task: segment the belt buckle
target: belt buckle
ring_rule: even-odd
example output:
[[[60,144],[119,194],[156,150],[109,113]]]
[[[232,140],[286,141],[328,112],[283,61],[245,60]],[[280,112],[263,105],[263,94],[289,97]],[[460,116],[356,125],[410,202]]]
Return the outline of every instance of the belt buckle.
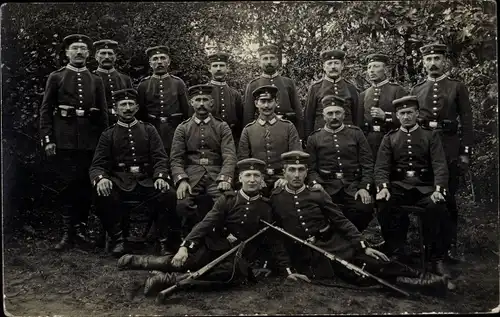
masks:
[[[202,165],[208,165],[208,160],[207,158],[203,158],[199,160],[199,164]]]
[[[61,109],[60,111],[61,117],[68,117],[68,111],[64,109]]]
[[[139,173],[140,171],[140,166],[130,166],[129,171],[132,173]]]
[[[406,171],[406,173],[405,173],[407,177],[415,177],[415,171],[411,170],[412,171]]]
[[[85,110],[81,109],[76,109],[76,115],[79,117],[83,117],[85,113]]]
[[[335,175],[336,179],[342,179],[343,177],[343,173],[341,172],[336,172]]]
[[[437,128],[438,124],[438,122],[436,121],[430,121],[429,123],[429,127],[433,128]]]
[[[277,118],[282,119],[283,117],[283,115],[281,114],[276,114]]]
[[[274,175],[274,170],[269,168],[266,170],[266,173],[269,175]]]
[[[373,127],[373,131],[376,132],[380,132],[381,130],[381,126],[379,125],[374,125]]]
[[[167,117],[159,117],[161,123],[166,123],[168,119]]]

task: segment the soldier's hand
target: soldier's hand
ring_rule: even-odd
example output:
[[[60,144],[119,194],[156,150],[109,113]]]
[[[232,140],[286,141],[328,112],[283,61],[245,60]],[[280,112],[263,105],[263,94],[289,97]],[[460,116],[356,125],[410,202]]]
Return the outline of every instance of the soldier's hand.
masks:
[[[169,185],[164,179],[158,178],[154,183],[154,188],[163,192],[164,192],[168,191],[170,187]]]
[[[444,196],[439,192],[438,191],[434,191],[431,196],[431,200],[436,204],[437,203],[444,202],[445,200]]]
[[[261,182],[260,186],[261,184],[261,189],[267,187],[267,185],[263,179],[262,178]]]
[[[365,254],[374,258],[378,260],[382,260],[387,262],[390,261],[388,257],[384,253],[372,248],[367,247],[365,250]]]
[[[363,204],[370,204],[371,202],[371,198],[372,198],[368,191],[365,189],[359,189],[355,194],[355,200],[357,200],[358,196],[360,197]]]
[[[303,281],[310,283],[311,281],[307,276],[302,274],[296,273],[292,273],[287,276],[287,280],[288,279],[296,281],[302,280]]]
[[[235,236],[230,233],[227,237],[227,239],[231,244],[237,241],[238,240]]]
[[[389,200],[391,196],[389,190],[387,188],[383,188],[376,196],[376,200],[380,200],[385,199],[387,201]]]
[[[177,268],[182,267],[186,261],[188,257],[188,252],[186,247],[180,247],[176,254],[175,255],[172,259],[171,263],[172,265],[173,266]]]
[[[279,179],[275,181],[274,186],[274,188],[281,187],[279,188],[284,188],[286,186],[287,182],[287,180],[283,178],[279,178]]]
[[[231,189],[231,184],[228,182],[224,181],[220,181],[218,184],[217,189],[223,191],[227,191]]]
[[[324,190],[323,186],[321,184],[317,183],[313,185],[312,188],[315,189],[319,189]]]
[[[370,112],[370,113],[373,118],[385,119],[385,114],[383,110],[381,108],[377,107],[371,107]]]
[[[48,157],[52,156],[56,154],[56,144],[54,143],[50,143],[45,146],[45,152]]]
[[[183,180],[179,185],[176,192],[177,198],[177,199],[181,200],[187,197],[188,193],[192,195],[192,191],[191,187],[187,181]]]
[[[99,196],[108,196],[112,193],[111,192],[113,185],[112,181],[108,180],[110,179],[102,178],[97,184],[97,192]]]

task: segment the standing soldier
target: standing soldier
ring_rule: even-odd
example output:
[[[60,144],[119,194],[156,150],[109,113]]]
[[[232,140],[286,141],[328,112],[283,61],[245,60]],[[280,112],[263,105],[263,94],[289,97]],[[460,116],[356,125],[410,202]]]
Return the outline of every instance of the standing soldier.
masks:
[[[387,255],[404,256],[404,245],[407,239],[409,220],[406,211],[402,209],[402,205],[415,205],[425,209],[425,213],[418,216],[422,217],[424,241],[431,248],[425,251],[434,272],[445,277],[450,277],[450,273],[443,262],[446,251],[443,241],[443,237],[439,237],[439,227],[446,218],[446,204],[444,203],[448,184],[448,172],[444,150],[439,135],[426,127],[420,127],[417,122],[419,104],[416,96],[408,96],[392,101],[401,125],[400,129],[394,129],[384,136],[377,157],[374,174],[378,193],[375,198],[380,201],[380,208],[379,219],[385,244]]]
[[[201,194],[208,194],[214,201],[225,191],[230,190],[236,166],[236,153],[231,131],[227,123],[212,115],[213,100],[212,96],[213,86],[209,85],[197,85],[189,88],[190,101],[195,114],[176,128],[172,144],[171,159],[171,165],[173,180],[177,188],[177,196],[178,202],[177,211],[182,220],[182,226],[183,234],[187,234],[205,215],[200,211],[194,199]]]
[[[345,80],[341,75],[344,68],[344,60],[346,53],[340,50],[321,51],[320,57],[323,63],[323,69],[325,73],[322,79],[315,82],[309,87],[306,104],[304,111],[304,137],[306,138],[315,130],[323,127],[325,123],[323,119],[323,109],[321,103],[322,99],[327,95],[337,95],[345,100],[345,123],[350,124],[359,125],[359,109],[359,95],[355,86],[351,83]]]
[[[124,235],[121,226],[122,213],[120,201],[133,197],[151,205],[152,211],[158,213],[158,227],[160,234],[161,254],[167,253],[167,236],[173,233],[172,229],[176,229],[176,199],[174,191],[170,189],[169,181],[168,158],[157,130],[151,124],[136,120],[135,115],[138,111],[137,98],[137,92],[133,89],[124,89],[112,93],[116,101],[114,106],[118,119],[117,123],[103,132],[99,140],[89,172],[90,178],[95,189],[97,213],[110,237],[113,245],[112,254],[119,257],[125,252]],[[176,241],[170,241],[174,246]]]
[[[117,119],[113,106],[115,101],[112,93],[115,91],[127,88],[132,88],[132,82],[130,77],[118,71],[114,68],[116,60],[116,51],[118,47],[118,42],[108,39],[105,39],[94,42],[93,44],[95,51],[95,58],[99,66],[93,73],[99,75],[103,81],[105,87],[106,101],[108,108],[109,125],[116,123]]]
[[[369,144],[373,153],[373,157],[376,158],[379,146],[384,135],[391,130],[398,127],[399,123],[397,119],[393,108],[392,101],[407,95],[407,93],[403,87],[387,76],[388,72],[387,66],[389,62],[389,56],[381,54],[370,54],[366,59],[368,64],[367,69],[368,76],[373,85],[360,94],[360,108],[364,110],[364,121],[360,126],[364,131]]]
[[[470,106],[468,90],[462,82],[451,78],[444,72],[446,47],[444,44],[432,44],[421,47],[420,51],[423,55],[423,63],[428,75],[427,79],[412,88],[411,94],[417,96],[421,108],[419,117],[421,125],[437,130],[441,137],[443,144],[449,171],[449,194],[447,198],[447,202],[450,218],[446,225],[448,249],[448,260],[458,261],[456,250],[458,210],[455,195],[458,188],[460,170],[466,171],[469,164],[469,158],[472,151],[473,135],[472,111]],[[462,127],[462,138],[460,138],[458,129],[459,123]]]
[[[93,152],[101,133],[108,125],[107,109],[103,83],[101,78],[91,73],[86,67],[86,63],[92,44],[91,39],[85,35],[73,34],[64,38],[63,43],[70,64],[50,74],[47,81],[44,97],[40,109],[40,129],[41,143],[48,157],[55,156],[55,163],[58,169],[63,171],[66,180],[68,184],[60,194],[63,200],[62,204],[63,212],[63,227],[64,233],[61,241],[55,246],[55,250],[61,250],[71,246],[76,239],[87,242],[86,226],[91,200],[91,187],[88,177],[88,169],[91,163]]]
[[[265,196],[269,196],[271,191],[275,186],[275,182],[279,180],[282,173],[281,156],[282,153],[294,150],[301,150],[302,148],[298,132],[291,121],[276,116],[275,111],[277,104],[278,87],[273,86],[260,86],[252,92],[255,105],[259,112],[259,117],[255,120],[244,127],[238,149],[238,159],[253,158],[260,159],[266,163],[266,177],[263,183],[263,191]]]
[[[310,164],[309,181],[313,188],[323,188],[331,197],[334,202],[343,204],[342,212],[357,228],[361,232],[365,229],[373,218],[373,204],[370,192],[373,181],[373,172],[374,160],[368,143],[362,131],[359,127],[351,125],[344,125],[343,121],[345,113],[344,99],[333,95],[325,96],[322,101],[325,126],[312,133],[307,140],[307,150],[309,154]]]
[[[213,115],[227,122],[232,131],[233,138],[235,142],[235,146],[237,146],[243,126],[243,109],[242,98],[239,92],[235,89],[228,86],[225,80],[228,72],[228,64],[229,54],[222,52],[211,54],[208,58],[210,63],[209,70],[212,76],[210,83],[214,87],[212,96],[214,100]]]
[[[277,87],[279,95],[277,99],[278,103],[276,107],[275,112],[278,117],[292,121],[302,138],[302,108],[295,84],[292,79],[282,76],[277,72],[280,62],[278,59],[278,52],[279,48],[274,44],[263,46],[258,49],[259,59],[259,65],[262,71],[261,76],[253,80],[247,85],[245,93],[244,114],[243,126],[253,121],[258,116],[252,92],[259,87],[269,85]]]
[[[164,46],[149,47],[146,52],[149,59],[149,63],[153,71],[153,75],[147,77],[139,84],[138,91],[139,112],[137,117],[141,120],[152,123],[158,131],[162,139],[162,141],[167,153],[170,153],[173,135],[176,128],[182,121],[188,118],[189,114],[189,107],[186,90],[186,86],[183,80],[178,77],[168,74],[167,71],[170,64],[170,59],[168,55],[168,49]]]

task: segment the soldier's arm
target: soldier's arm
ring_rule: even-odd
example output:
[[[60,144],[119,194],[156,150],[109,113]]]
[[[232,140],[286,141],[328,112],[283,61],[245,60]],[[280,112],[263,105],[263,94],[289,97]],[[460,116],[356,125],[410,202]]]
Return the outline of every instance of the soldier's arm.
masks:
[[[473,123],[472,110],[470,105],[469,94],[467,89],[464,84],[460,82],[458,86],[457,92],[456,101],[458,108],[458,113],[460,117],[460,122],[462,126],[462,136],[460,152],[461,155],[470,155],[471,153],[474,140],[473,131]]]
[[[106,101],[105,90],[104,84],[102,80],[99,76],[93,76],[96,80],[95,102],[95,106],[100,110],[101,115],[100,117],[101,121],[100,123],[104,129],[105,128],[108,127],[109,122],[108,121],[108,109]]]
[[[173,137],[170,156],[171,162],[171,167],[172,177],[175,185],[177,186],[181,180],[186,180],[190,179],[184,169],[185,165],[185,158],[187,149],[186,144],[186,135],[185,137],[186,130],[186,126],[180,124],[176,129]]]
[[[183,115],[183,119],[185,119],[189,118],[192,113],[191,112],[191,108],[189,104],[187,93],[187,88],[184,82],[185,81],[179,80],[178,90],[178,94],[180,109]]]
[[[125,79],[126,87],[124,88],[133,88],[132,80],[130,76],[124,76],[126,77]]]
[[[203,239],[211,232],[221,230],[224,222],[224,217],[227,212],[231,208],[230,204],[232,201],[232,199],[228,201],[228,199],[225,195],[221,195],[215,202],[211,210],[206,214],[204,218],[191,229],[191,231],[180,245],[186,247],[190,253],[196,251],[203,242]]]
[[[254,120],[255,114],[255,105],[252,94],[252,85],[253,84],[249,83],[246,88],[244,99],[243,112],[243,122],[242,126],[244,126]]]
[[[250,158],[252,154],[251,151],[249,136],[247,128],[243,128],[241,136],[239,141],[238,148],[238,160],[247,159],[245,158]]]
[[[290,79],[290,86],[289,91],[291,106],[295,113],[295,117],[296,127],[299,134],[300,139],[304,138],[303,132],[304,134],[303,125],[303,114],[302,107],[295,83],[294,82],[294,81]]]
[[[361,130],[356,130],[356,134],[358,146],[358,159],[361,166],[362,174],[361,181],[359,185],[359,189],[365,189],[369,192],[374,181],[374,163],[373,154],[368,142],[366,138]]]
[[[358,117],[358,126],[363,129],[365,125],[365,123],[368,123],[368,120],[366,120],[365,115],[364,102],[365,98],[366,90],[362,92],[361,92],[359,96],[359,109],[357,117]]]
[[[374,177],[377,190],[380,190],[385,187],[388,188],[390,183],[390,175],[392,160],[392,151],[390,137],[387,133],[384,137],[379,148],[375,164],[374,173]]]
[[[302,146],[299,134],[296,128],[293,124],[289,124],[288,127],[288,151],[302,151]]]
[[[308,90],[305,108],[304,111],[304,124],[303,122],[304,128],[304,138],[307,138],[312,132],[314,127],[316,108],[316,101],[315,90],[313,85],[311,85]]]
[[[229,126],[226,122],[222,122],[220,126],[221,132],[221,146],[220,146],[222,158],[223,161],[221,171],[218,176],[216,182],[223,181],[231,183],[234,176],[237,161],[234,141],[231,130]]]
[[[90,180],[94,188],[100,180],[104,178],[109,179],[110,174],[112,170],[112,134],[113,128],[110,128],[102,133],[97,144],[89,171]]]
[[[151,161],[153,164],[153,179],[155,180],[161,178],[166,180],[170,179],[168,166],[169,162],[168,156],[165,150],[160,136],[154,126],[148,124],[147,126],[149,137],[149,150],[151,157]]]
[[[308,160],[309,161],[308,176],[308,182],[312,185],[314,185],[318,183],[322,183],[322,180],[320,176],[317,171],[318,171],[318,162],[317,147],[316,138],[312,135],[310,135],[307,140],[306,151],[310,156]]]
[[[240,133],[242,131],[243,127],[243,113],[244,109],[243,106],[243,102],[241,94],[238,91],[234,90],[235,98],[235,110],[238,123],[237,122],[236,132]]]
[[[350,93],[353,101],[352,108],[352,118],[353,124],[359,127],[362,127],[364,111],[365,110],[359,107],[361,107],[361,103],[359,101],[359,95],[358,91],[355,86],[351,84],[349,90],[350,88]]]
[[[395,127],[399,127],[400,125],[400,123],[396,115],[396,112],[394,111],[390,112],[392,113],[386,112],[386,123],[390,117],[391,119],[392,117],[392,125]],[[409,95],[409,93],[405,88],[401,86],[397,86],[396,93],[395,91],[394,99],[398,99],[403,97]]]
[[[444,149],[442,145],[441,139],[438,133],[432,130],[432,135],[430,144],[430,148],[431,162],[434,176],[434,180],[435,190],[444,193],[445,189],[447,191],[449,174]]]
[[[44,96],[40,108],[40,119],[39,127],[40,131],[41,143],[42,147],[44,147],[50,143],[55,143],[55,140],[53,136],[53,112],[56,106],[57,99],[58,81],[56,74],[52,73],[48,77],[45,89]]]
[[[147,95],[146,86],[143,80],[139,85],[137,89],[138,95],[138,99],[139,109],[136,115],[136,118],[140,120],[147,121],[147,105],[146,107],[147,99]]]

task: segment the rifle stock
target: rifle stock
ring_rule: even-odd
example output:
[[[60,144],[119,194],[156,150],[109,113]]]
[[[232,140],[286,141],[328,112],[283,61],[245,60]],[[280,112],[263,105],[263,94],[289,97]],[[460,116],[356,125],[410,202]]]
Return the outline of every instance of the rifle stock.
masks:
[[[298,242],[311,248],[317,251],[332,261],[335,261],[341,264],[359,276],[371,278],[375,280],[379,283],[397,292],[408,297],[411,295],[403,290],[372,274],[363,270],[355,265],[348,262],[330,253],[325,250],[295,236],[289,233],[283,229],[275,226],[261,219],[260,221],[272,228],[293,239]]]

